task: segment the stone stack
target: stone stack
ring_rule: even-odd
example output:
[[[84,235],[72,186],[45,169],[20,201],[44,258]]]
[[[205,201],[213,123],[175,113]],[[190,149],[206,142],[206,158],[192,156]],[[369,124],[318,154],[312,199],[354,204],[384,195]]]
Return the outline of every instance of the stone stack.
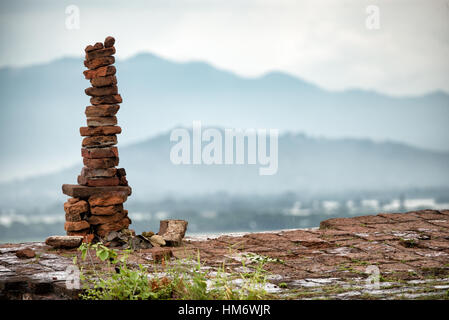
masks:
[[[71,197],[64,205],[66,216],[65,229],[68,235],[94,235],[103,238],[110,232],[128,228],[131,221],[127,216],[127,210],[123,209],[123,204],[131,193],[131,189],[128,185],[125,168],[117,168],[119,161],[117,145],[117,134],[121,134],[121,128],[117,124],[117,113],[122,99],[117,89],[116,69],[113,65],[115,61],[114,37],[107,37],[103,43],[99,42],[94,45],[88,45],[85,49],[86,54],[84,64],[88,70],[84,71],[85,78],[89,80],[92,86],[86,89],[85,93],[89,96],[91,105],[86,107],[87,126],[80,128],[80,133],[83,138],[81,152],[84,165],[78,178],[78,185],[63,185],[63,193]]]

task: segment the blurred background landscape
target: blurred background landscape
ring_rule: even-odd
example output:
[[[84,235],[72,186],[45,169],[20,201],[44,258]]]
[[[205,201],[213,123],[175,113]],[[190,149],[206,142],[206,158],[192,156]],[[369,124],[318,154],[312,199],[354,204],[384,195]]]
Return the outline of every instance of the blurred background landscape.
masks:
[[[80,126],[86,126],[84,111],[90,100],[83,92],[90,83],[82,76],[84,47],[112,35],[116,38],[118,87],[124,101],[117,116],[123,131],[119,138],[120,167],[125,168],[133,192],[126,203],[135,232],[158,231],[160,219],[176,218],[189,220],[188,234],[317,227],[323,219],[386,212],[400,212],[430,208],[449,208],[449,10],[445,1],[411,1],[401,7],[377,0],[382,19],[379,30],[367,30],[365,5],[353,0],[338,6],[331,0],[312,8],[310,2],[229,1],[226,5],[218,1],[137,1],[125,9],[119,2],[79,2],[80,29],[69,30],[65,25],[67,2],[4,1],[0,6],[0,94],[1,98],[0,115],[0,242],[41,240],[50,235],[64,233],[64,220],[62,184],[75,182],[82,167]],[[279,128],[279,170],[274,176],[258,176],[258,165],[209,166],[205,165],[173,165],[169,159],[171,130],[180,127],[190,128],[193,120],[200,120],[205,128]],[[412,18],[415,24],[403,25]]]

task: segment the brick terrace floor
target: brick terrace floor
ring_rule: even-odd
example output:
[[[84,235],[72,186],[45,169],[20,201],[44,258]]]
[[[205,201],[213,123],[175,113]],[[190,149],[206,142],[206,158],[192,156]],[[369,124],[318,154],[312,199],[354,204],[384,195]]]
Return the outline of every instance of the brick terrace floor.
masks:
[[[321,222],[319,229],[307,229],[260,233],[252,233],[236,236],[224,235],[211,239],[186,238],[183,247],[163,249],[171,251],[175,259],[196,258],[195,252],[199,251],[203,268],[213,271],[224,264],[230,272],[241,272],[245,261],[245,272],[250,272],[258,259],[266,259],[265,269],[269,272],[267,290],[274,298],[283,299],[449,299],[449,210],[423,210],[414,212],[382,214],[349,218],[336,218]],[[42,243],[0,244],[0,297],[18,299],[47,299],[74,298],[74,292],[65,288],[66,269],[72,262],[72,257],[79,253],[75,250],[55,250]],[[160,249],[153,248],[134,252],[129,259],[131,264],[149,266],[148,270],[157,269],[163,273],[163,266],[153,261]],[[33,247],[40,257],[31,259],[19,259],[14,255],[17,250],[26,247]],[[375,278],[378,269],[379,286],[367,284],[366,280],[370,275]]]

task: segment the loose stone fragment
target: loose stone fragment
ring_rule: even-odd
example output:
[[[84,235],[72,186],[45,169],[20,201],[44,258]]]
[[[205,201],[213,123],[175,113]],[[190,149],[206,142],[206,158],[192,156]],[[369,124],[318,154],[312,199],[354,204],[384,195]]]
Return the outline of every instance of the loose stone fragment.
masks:
[[[127,198],[127,194],[124,192],[113,191],[115,192],[111,192],[94,195],[89,198],[88,201],[91,207],[100,206],[105,206],[118,205],[123,203],[126,202]]]
[[[87,125],[90,127],[109,126],[115,126],[117,123],[117,118],[114,116],[110,117],[88,117],[87,120]]]
[[[96,169],[102,169],[111,168],[117,166],[119,162],[119,157],[114,157],[116,158],[103,158],[95,159],[83,158],[83,162],[86,167]]]
[[[82,142],[82,146],[85,147],[103,147],[112,146],[116,144],[117,144],[117,137],[114,135],[110,135],[106,136],[92,136],[84,138]]]
[[[160,223],[160,229],[158,235],[162,236],[163,238],[169,246],[178,246],[182,244],[182,240],[184,237],[187,227],[188,222],[184,220],[161,220]]]
[[[110,104],[114,104],[121,103],[122,101],[120,94],[115,94],[117,95],[110,95],[98,97],[93,97],[90,99],[90,103],[93,105]]]
[[[154,235],[150,237],[149,240],[153,246],[158,247],[166,245],[166,241],[164,240],[162,236],[158,235]]]
[[[156,262],[160,262],[165,261],[169,259],[173,256],[173,253],[171,249],[169,248],[155,248],[151,251],[153,259]]]
[[[30,248],[24,248],[26,249],[19,250],[16,252],[16,256],[21,259],[28,259],[32,258],[36,256],[35,251]]]
[[[80,246],[83,240],[83,236],[51,236],[47,238],[45,242],[46,244],[55,248],[75,248]]]

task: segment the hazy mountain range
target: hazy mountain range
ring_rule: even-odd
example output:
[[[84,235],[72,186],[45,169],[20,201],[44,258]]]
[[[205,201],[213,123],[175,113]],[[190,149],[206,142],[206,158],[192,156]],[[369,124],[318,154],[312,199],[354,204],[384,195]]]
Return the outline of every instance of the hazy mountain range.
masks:
[[[232,194],[279,194],[288,190],[304,195],[311,195],[326,192],[347,192],[365,190],[397,190],[413,188],[449,187],[449,152],[433,152],[397,143],[377,143],[367,140],[345,139],[325,139],[311,138],[301,134],[285,134],[279,138],[279,169],[277,174],[272,176],[259,176],[258,171],[259,165],[224,166],[216,165],[174,165],[170,162],[169,155],[171,145],[168,132],[139,143],[119,148],[120,158],[120,166],[126,167],[129,182],[133,189],[133,195],[129,201],[152,201],[165,196],[179,196],[200,195],[222,191]],[[66,183],[75,183],[82,166],[81,162],[73,167],[51,174],[39,176],[19,181],[0,184],[0,202],[6,207],[13,203],[15,207],[41,207],[65,198],[61,191],[61,184]]]
[[[213,180],[208,173],[222,175],[227,182],[219,183],[217,187],[265,189],[259,180],[241,182],[253,176],[227,174],[225,169],[192,169],[195,175],[184,173],[185,169],[173,169],[163,164],[168,158],[165,148],[169,147],[168,137],[159,136],[151,140],[145,140],[180,125],[189,126],[193,120],[201,120],[203,125],[236,128],[276,128],[284,132],[303,132],[314,137],[341,138],[365,138],[396,141],[431,150],[449,151],[449,95],[440,92],[418,97],[391,97],[372,92],[357,90],[330,92],[283,73],[270,73],[258,78],[243,78],[201,62],[179,63],[165,60],[150,54],[142,54],[116,64],[119,90],[124,100],[118,115],[124,133],[119,137],[119,147],[133,184],[144,178],[146,187],[164,190],[163,185],[187,185],[189,190],[204,189],[206,185],[193,183],[184,179]],[[70,167],[80,161],[80,144],[79,127],[85,125],[84,109],[89,100],[83,91],[90,83],[82,77],[84,67],[81,58],[64,58],[50,63],[28,67],[0,69],[0,91],[2,102],[0,109],[0,127],[2,154],[0,158],[1,173],[0,182],[41,172],[52,172],[64,167]],[[273,180],[279,188],[296,188],[302,184],[315,188],[325,188],[338,185],[341,181],[352,186],[378,186],[387,181],[393,185],[418,183],[440,184],[445,182],[448,173],[447,154],[416,149],[394,143],[376,144],[369,141],[333,140],[285,136],[282,141],[293,139],[293,145],[298,144],[297,148],[284,148],[281,154],[279,174],[263,181]],[[361,169],[370,169],[370,178],[359,175]],[[164,166],[167,171],[160,171],[150,166]],[[341,164],[348,170],[336,170]],[[359,182],[352,181],[352,177],[358,177]]]

